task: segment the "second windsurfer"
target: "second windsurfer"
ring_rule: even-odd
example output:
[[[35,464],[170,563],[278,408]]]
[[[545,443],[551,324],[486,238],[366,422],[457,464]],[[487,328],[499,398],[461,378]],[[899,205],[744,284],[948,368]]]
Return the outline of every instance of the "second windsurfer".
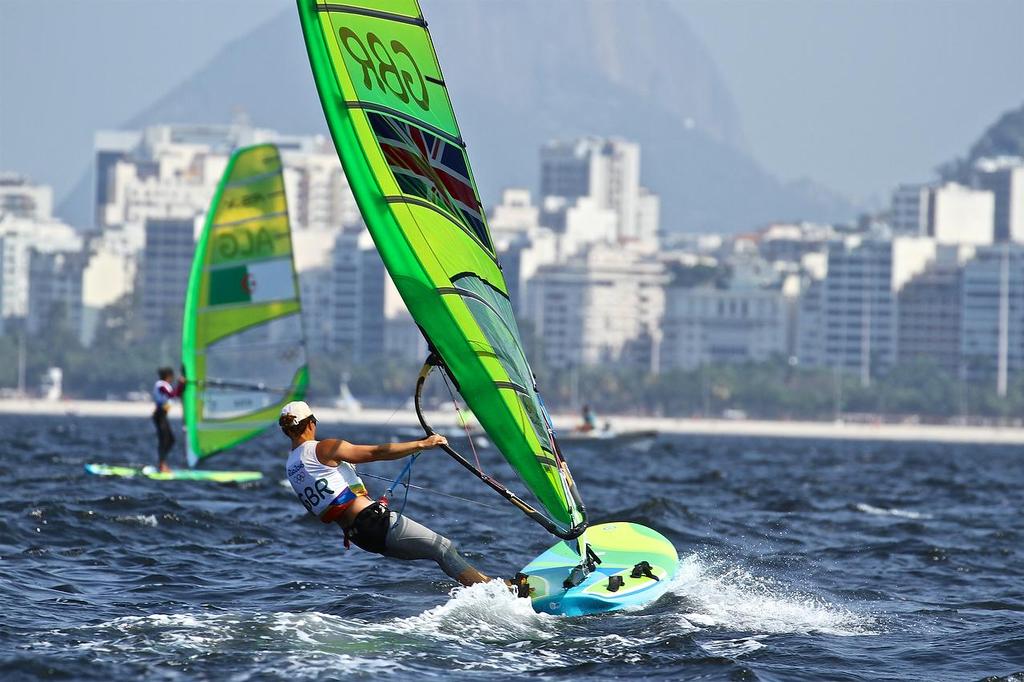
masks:
[[[297,401],[286,404],[280,413],[279,426],[291,440],[291,451],[286,464],[287,477],[303,506],[325,523],[335,522],[344,529],[346,546],[351,542],[367,551],[402,560],[431,559],[449,576],[465,586],[491,580],[468,563],[450,540],[401,514],[391,511],[382,503],[371,500],[353,465],[377,461],[397,460],[446,443],[445,437],[433,435],[421,440],[377,445],[356,445],[340,439],[316,440],[317,421],[306,402]]]
[[[170,472],[170,468],[167,463],[167,458],[174,445],[175,439],[168,420],[168,414],[175,398],[179,398],[183,393],[185,385],[184,377],[180,378],[176,385],[171,385],[175,375],[171,367],[163,367],[158,370],[158,379],[155,383],[152,390],[152,397],[154,404],[152,419],[156,428],[158,447],[158,468],[160,472]]]

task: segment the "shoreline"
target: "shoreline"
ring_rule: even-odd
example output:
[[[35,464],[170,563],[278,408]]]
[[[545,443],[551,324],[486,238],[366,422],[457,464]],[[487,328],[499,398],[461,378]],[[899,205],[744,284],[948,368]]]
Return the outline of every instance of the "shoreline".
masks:
[[[618,432],[652,430],[667,434],[720,437],[753,437],[787,439],[830,439],[843,440],[1024,445],[1024,427],[930,425],[922,424],[875,424],[836,422],[704,419],[690,418],[666,418],[602,415],[601,419],[610,421]],[[149,417],[153,408],[149,402],[69,400],[51,402],[37,399],[0,399],[0,415],[24,414],[58,416],[110,417]],[[316,412],[325,422],[402,427],[416,427],[420,424],[411,408],[346,410],[335,408],[317,407]],[[427,412],[428,421],[434,426],[450,428],[456,425],[452,412]],[[553,415],[556,428],[564,432],[571,430],[578,421],[578,415]]]

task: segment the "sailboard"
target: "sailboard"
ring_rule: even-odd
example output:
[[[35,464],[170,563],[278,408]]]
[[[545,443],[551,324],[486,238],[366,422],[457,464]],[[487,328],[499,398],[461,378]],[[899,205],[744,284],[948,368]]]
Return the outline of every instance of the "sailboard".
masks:
[[[140,477],[160,481],[206,481],[220,483],[242,483],[256,481],[262,479],[262,473],[257,471],[218,471],[195,469],[178,469],[163,473],[153,466],[110,465],[100,464],[85,464],[85,472],[92,475],[132,478]]]
[[[437,367],[450,380],[495,445],[537,502],[536,507],[487,474],[448,445],[445,452],[575,553],[574,581],[593,572],[599,559],[587,542],[587,512],[562,454],[527,358],[459,128],[427,26],[417,0],[349,0],[339,3],[316,0],[297,0],[300,20],[314,79],[335,146],[363,218],[385,266],[431,351],[416,382],[415,407],[425,432],[434,433],[423,414],[419,398],[430,372]]]

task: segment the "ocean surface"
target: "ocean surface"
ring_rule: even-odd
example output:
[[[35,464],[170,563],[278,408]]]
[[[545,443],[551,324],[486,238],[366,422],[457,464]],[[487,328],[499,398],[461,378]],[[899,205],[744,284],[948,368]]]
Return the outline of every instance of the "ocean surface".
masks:
[[[610,442],[573,445],[565,452],[594,521],[627,520],[647,524],[671,538],[680,553],[679,573],[665,596],[642,610],[573,619],[539,615],[495,584],[457,590],[432,563],[392,561],[342,546],[340,533],[307,515],[283,481],[284,439],[273,432],[210,463],[217,468],[257,468],[267,473],[262,483],[235,485],[100,478],[83,473],[86,461],[150,463],[154,432],[149,420],[0,416],[0,679],[164,680],[327,679],[502,679],[521,678],[760,680],[1024,680],[1024,452],[1009,447],[665,437],[632,448]],[[455,539],[470,560],[492,575],[510,575],[553,542],[546,534],[436,450],[416,462],[411,490],[404,513]],[[321,434],[364,442],[389,441],[391,428],[321,425]],[[493,449],[477,451],[485,470],[504,480],[509,472]],[[399,464],[365,466],[365,473],[394,477]],[[386,483],[368,478],[371,491],[379,493]],[[476,501],[440,496],[434,490]]]

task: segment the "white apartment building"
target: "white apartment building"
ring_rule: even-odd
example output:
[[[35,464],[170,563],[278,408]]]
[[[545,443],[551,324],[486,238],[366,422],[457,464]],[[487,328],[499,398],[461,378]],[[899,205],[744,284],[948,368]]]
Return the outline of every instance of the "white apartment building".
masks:
[[[994,243],[994,220],[995,198],[992,192],[985,190],[977,190],[954,183],[947,183],[931,189],[929,204],[929,235],[940,244],[956,245],[960,244],[983,245]]]
[[[30,278],[33,253],[79,253],[83,247],[83,239],[71,226],[52,218],[42,219],[16,218],[12,216],[0,216],[0,326],[6,318],[28,318],[30,306]]]
[[[117,238],[110,238],[114,230],[109,230],[101,236],[90,241],[87,251],[87,262],[83,272],[82,291],[82,313],[81,342],[86,346],[91,345],[95,338],[98,323],[103,309],[114,304],[133,291],[135,284],[137,261]]]
[[[35,185],[23,176],[12,173],[0,173],[0,217],[5,215],[16,218],[46,220],[52,217],[53,196],[51,187],[44,185]]]
[[[660,239],[660,197],[641,185],[639,189],[635,238],[638,242],[657,244]]]
[[[591,245],[565,263],[543,265],[528,282],[529,312],[537,338],[541,340],[545,359],[552,367],[561,368],[608,363],[618,363],[633,366],[643,371],[659,371],[660,321],[664,312],[664,288],[668,278],[663,264],[643,258],[632,252],[610,245]]]
[[[570,208],[581,198],[590,198],[596,208],[609,209],[615,214],[615,240],[653,240],[657,239],[659,213],[657,197],[640,186],[640,148],[637,144],[614,138],[585,137],[573,140],[552,141],[541,149],[541,198],[562,197]]]
[[[494,206],[488,218],[488,224],[491,234],[492,240],[499,252],[522,236],[527,235],[540,227],[540,209],[532,203],[531,196],[529,190],[521,188],[507,188],[503,190],[501,203]]]
[[[328,138],[317,136],[302,139],[297,149],[282,147],[281,151],[290,219],[295,230],[339,231],[342,226],[353,226],[361,223],[361,215],[332,143]]]
[[[98,224],[104,227],[133,226],[139,231],[148,218],[188,218],[205,213],[233,150],[241,146],[267,142],[277,144],[281,152],[292,229],[338,230],[359,221],[359,213],[332,145],[324,136],[283,136],[274,131],[241,125],[219,126],[153,126],[137,132],[104,131],[97,134],[95,144],[97,183],[96,192]]]
[[[993,193],[994,197],[994,237],[997,242],[1011,241],[1019,243],[1024,242],[1024,158],[1017,157],[981,158],[974,167],[978,183],[981,187]]]
[[[766,360],[773,356],[786,354],[789,319],[789,302],[780,289],[721,289],[706,285],[698,287],[668,286],[665,293],[665,310],[662,328],[663,338],[660,356],[662,370],[675,369],[692,370],[704,364],[737,363]]]

